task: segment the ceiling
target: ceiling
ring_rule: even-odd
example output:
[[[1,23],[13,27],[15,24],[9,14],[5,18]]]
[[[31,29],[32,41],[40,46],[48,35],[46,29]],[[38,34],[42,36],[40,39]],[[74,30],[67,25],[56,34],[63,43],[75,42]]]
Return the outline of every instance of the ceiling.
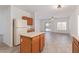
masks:
[[[10,7],[10,5],[0,5],[0,10],[2,10],[8,7]]]
[[[62,5],[62,8],[57,8],[57,6],[55,5],[15,5],[15,7],[16,7],[29,12],[31,13],[35,13],[39,16],[38,17],[43,19],[46,18],[53,16],[65,16],[70,15],[76,10],[78,6],[76,5]]]
[[[56,12],[58,11],[63,11],[61,12],[66,11],[68,12],[69,11],[74,11],[72,10],[76,9],[77,6],[75,5],[63,5],[63,7],[61,8],[57,8],[57,6],[55,5],[18,5],[15,7],[17,7],[29,12],[50,12],[48,11],[53,12],[57,11]]]

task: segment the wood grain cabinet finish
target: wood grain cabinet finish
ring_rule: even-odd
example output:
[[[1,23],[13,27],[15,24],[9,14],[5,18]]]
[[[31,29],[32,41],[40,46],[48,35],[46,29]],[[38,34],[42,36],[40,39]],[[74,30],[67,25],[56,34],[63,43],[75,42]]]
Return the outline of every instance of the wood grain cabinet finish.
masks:
[[[29,17],[26,16],[22,16],[22,17],[23,20],[27,20],[27,25],[33,25],[33,19]]]
[[[31,18],[30,17],[27,21],[27,25],[33,25],[33,19]]]
[[[24,20],[26,20],[30,17],[24,16],[22,16],[23,21]]]
[[[38,53],[42,51],[44,47],[44,41],[45,43],[44,38],[44,34],[40,34],[40,35],[30,38],[25,36],[21,36],[21,40],[20,51],[22,53]]]
[[[20,52],[23,53],[30,53],[31,51],[31,39],[27,37],[23,36],[21,36],[21,39],[20,44],[21,42],[20,47]]]
[[[36,36],[32,38],[32,53],[38,53],[39,51],[39,36]]]
[[[72,52],[75,53],[79,53],[79,41],[77,41],[78,38],[73,37],[72,48]]]
[[[40,52],[44,50],[43,49],[45,44],[45,40],[44,36],[45,38],[44,34],[41,34],[40,37],[40,44],[39,42],[40,46]]]
[[[73,45],[74,49],[73,47],[73,53],[79,53],[79,48],[74,42]]]

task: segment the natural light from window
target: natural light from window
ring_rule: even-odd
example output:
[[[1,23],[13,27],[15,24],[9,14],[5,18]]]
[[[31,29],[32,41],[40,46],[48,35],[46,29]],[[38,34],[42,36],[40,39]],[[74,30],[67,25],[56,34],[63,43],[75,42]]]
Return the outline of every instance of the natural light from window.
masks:
[[[66,26],[67,28],[67,23],[65,22],[57,22],[57,30],[66,30],[67,29]]]
[[[50,30],[49,25],[51,24],[47,23],[44,25],[46,26],[45,30],[47,31],[51,31],[51,28]]]

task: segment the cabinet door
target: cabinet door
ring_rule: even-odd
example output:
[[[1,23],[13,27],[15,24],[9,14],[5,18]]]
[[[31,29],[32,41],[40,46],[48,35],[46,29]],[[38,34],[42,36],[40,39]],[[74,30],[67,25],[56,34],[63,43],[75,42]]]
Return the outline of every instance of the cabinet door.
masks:
[[[28,26],[29,25],[32,25],[33,23],[33,19],[31,18],[30,17],[27,21]]]
[[[73,53],[79,53],[79,48],[74,42],[73,45]]]
[[[39,36],[36,36],[32,38],[32,53],[38,53],[39,51]]]
[[[72,53],[74,53],[74,41],[72,41]]]
[[[31,39],[23,36],[21,36],[21,40],[20,51],[22,53],[30,53],[31,51]]]
[[[40,53],[43,49],[45,44],[44,34],[41,34],[40,37]]]

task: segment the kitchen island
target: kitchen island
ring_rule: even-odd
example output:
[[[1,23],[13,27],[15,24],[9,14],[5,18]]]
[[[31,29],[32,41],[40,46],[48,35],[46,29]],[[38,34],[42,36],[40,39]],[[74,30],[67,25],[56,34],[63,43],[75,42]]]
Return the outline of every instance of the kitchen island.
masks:
[[[38,53],[42,51],[44,47],[45,43],[45,39],[44,36],[45,38],[44,32],[31,32],[29,33],[22,33],[20,36],[20,52],[23,53]]]
[[[72,52],[75,53],[79,53],[79,37],[75,35],[72,35],[73,40],[72,41]]]

